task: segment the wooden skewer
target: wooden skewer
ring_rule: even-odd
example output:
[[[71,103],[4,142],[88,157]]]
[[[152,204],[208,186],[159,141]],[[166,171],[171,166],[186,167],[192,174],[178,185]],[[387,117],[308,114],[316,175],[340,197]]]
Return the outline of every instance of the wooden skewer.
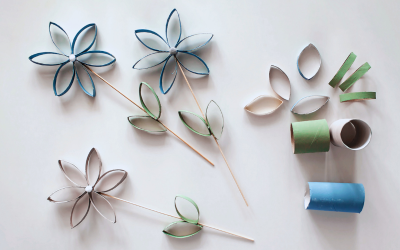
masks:
[[[245,197],[234,175],[225,157],[221,148],[215,136],[213,134],[213,137],[218,147],[220,152],[223,157],[228,168],[242,196],[247,206],[249,206]],[[175,58],[178,65],[183,76],[190,90],[203,117],[206,122],[208,123],[208,122],[203,112],[195,95],[192,89],[190,84],[187,79],[186,75],[185,75],[181,65],[179,61]]]
[[[146,113],[146,111],[132,100],[125,95],[116,88],[102,77],[99,75],[86,65],[82,64],[83,66],[94,74],[116,91],[132,103],[144,112]],[[198,151],[195,149],[184,140],[167,127],[167,126],[160,121],[158,119],[158,122],[162,125],[170,132],[183,142],[194,151],[202,157],[213,166],[215,165],[208,159]]]
[[[129,201],[104,193],[99,193],[104,196],[105,196],[121,201],[128,203],[135,206],[149,210],[157,213],[171,217],[182,220],[181,218],[176,216],[165,213],[149,208],[145,207]],[[215,227],[200,223],[198,223],[199,225],[223,232],[238,237],[246,239],[250,241],[254,241],[254,239],[250,238],[227,231],[221,229],[215,228]]]

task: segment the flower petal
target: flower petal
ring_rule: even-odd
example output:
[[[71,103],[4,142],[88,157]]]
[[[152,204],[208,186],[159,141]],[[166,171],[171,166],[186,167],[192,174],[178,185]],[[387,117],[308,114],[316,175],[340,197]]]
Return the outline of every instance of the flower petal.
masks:
[[[275,97],[269,96],[259,96],[251,102],[245,106],[245,110],[252,114],[261,116],[262,115],[267,115],[272,113],[280,107],[283,103],[283,101]]]
[[[57,87],[62,88],[61,86],[64,79],[64,74],[68,71],[67,67],[63,67],[66,65],[68,65],[68,62],[65,63],[60,65],[61,66],[57,69],[53,82],[53,89],[56,96],[61,96],[65,94],[71,87],[73,83],[75,76],[75,68],[73,64],[72,67],[72,75],[68,85],[65,88],[60,94],[58,94]]]
[[[321,56],[317,48],[311,43],[305,47],[301,52],[298,58],[297,63],[297,67],[300,74],[304,79],[309,80],[313,78],[318,72],[320,68],[322,61]]]
[[[187,70],[195,74],[204,75],[208,75],[210,71],[209,70],[208,66],[206,64],[201,58],[194,54],[189,52],[182,51],[181,50],[176,57],[179,63]],[[186,60],[191,60],[189,61]],[[187,66],[184,65],[186,64]]]
[[[169,52],[169,47],[166,41],[157,33],[153,31],[145,29],[137,29],[139,30],[135,30],[135,34],[138,40],[145,46],[150,49],[154,51],[158,51]],[[155,40],[154,41],[154,36],[155,36],[161,39],[161,42],[159,39]],[[150,39],[144,35],[150,35],[151,39]],[[141,34],[142,38],[139,38],[139,34]]]
[[[200,116],[194,113],[187,111],[182,110],[177,112],[181,120],[187,128],[188,128],[195,133],[204,136],[211,136],[211,133],[209,129],[205,120]],[[198,119],[195,120],[198,122],[194,122],[189,119],[193,117],[195,117],[200,118]],[[192,116],[192,117],[184,115],[188,114]],[[199,125],[199,119],[200,119],[201,123],[200,124],[202,125]]]
[[[187,37],[183,39],[178,43],[176,47],[179,48],[178,51],[183,52],[181,51],[191,52],[195,51],[206,45],[210,42],[213,37],[213,34],[209,33],[198,33],[200,34],[195,34]]]
[[[60,160],[58,161],[61,171],[64,173],[65,177],[75,185],[79,187],[86,187],[88,184],[86,180],[85,175],[74,165],[68,162],[63,160]]]
[[[80,224],[86,217],[90,209],[90,201],[89,196],[84,193],[83,195],[78,198],[73,207],[71,212],[70,221],[71,228],[74,228]],[[87,203],[87,209],[84,208],[84,207]]]
[[[160,89],[163,94],[166,94],[170,90],[174,83],[177,75],[178,70],[177,72],[178,67],[177,62],[176,62],[174,57],[170,56],[169,56],[164,65],[161,72],[160,79]],[[167,87],[165,91],[163,85],[164,85],[165,83]]]
[[[207,106],[205,115],[211,132],[217,139],[221,138],[224,126],[224,117],[222,111],[218,105],[215,101],[211,100]]]
[[[96,149],[92,148],[88,155],[86,162],[85,172],[86,174],[86,179],[90,186],[95,186],[99,179],[101,174],[102,166],[102,162],[100,157]]]
[[[29,57],[29,60],[37,64],[47,66],[51,66],[60,65],[69,61],[69,59],[63,54],[52,52],[40,52],[42,53],[37,53]],[[37,58],[34,60],[32,59]]]
[[[78,32],[75,36],[72,43],[72,53],[77,55],[78,56],[87,51],[91,48],[96,40],[97,34],[97,28],[96,24],[92,23],[85,26],[80,30]],[[87,35],[87,40],[89,40],[90,44],[86,47],[86,45],[83,46],[86,48],[78,52],[79,48],[77,48],[80,44],[85,42],[86,37]],[[89,29],[90,29],[93,28],[94,30],[94,34],[88,34]],[[80,37],[79,36],[85,30],[87,31]],[[78,37],[79,37],[79,45],[77,45],[77,43]]]
[[[93,192],[89,195],[91,195],[91,199],[90,200],[93,206],[100,215],[107,220],[113,223],[116,223],[116,215],[114,210],[111,204],[105,197],[100,194],[96,192]]]
[[[86,65],[96,67],[100,67],[107,66],[113,64],[116,60],[116,58],[111,54],[107,52],[103,51],[89,51],[82,53],[78,56],[81,57],[77,60],[82,63]]]
[[[110,191],[114,189],[118,186],[125,180],[127,176],[127,172],[125,170],[119,169],[115,169],[109,171],[105,173],[100,177],[98,182],[95,187],[97,192],[106,192]],[[107,182],[109,183],[107,185],[106,181]]]
[[[161,114],[161,104],[159,99],[153,88],[148,84],[144,82],[141,82],[139,86],[139,95],[141,104],[144,109],[148,115],[157,120],[160,118]],[[143,96],[147,97],[149,95],[145,95],[147,91],[148,94],[152,94],[151,96],[153,100],[156,100],[158,109],[157,110],[156,112],[152,111],[157,114],[155,115],[151,112],[149,108],[145,103]],[[142,89],[143,84],[148,88],[146,89],[150,90],[150,93],[147,90],[144,94],[142,90]],[[150,103],[150,102],[148,99],[149,98],[144,98],[147,99],[149,103],[150,105],[148,106],[156,106],[154,101]]]
[[[60,52],[67,56],[69,56],[72,52],[73,51],[71,45],[70,40],[66,32],[58,25],[56,23],[50,22],[49,25],[49,32],[54,45],[60,50]]]
[[[181,35],[181,23],[179,14],[177,10],[173,9],[169,16],[167,20],[166,27],[166,33],[167,43],[168,43],[170,47],[177,47],[177,45],[180,41]]]
[[[140,130],[141,130],[152,133],[155,132],[166,132],[167,130],[160,122],[149,116],[143,115],[137,115],[133,116],[129,116],[128,119],[129,123],[134,127]]]
[[[193,200],[186,196],[181,195],[177,195],[175,198],[175,208],[177,213],[181,219],[189,223],[196,224],[198,223],[200,214],[199,209],[197,205]],[[194,211],[196,215],[191,219],[182,215],[179,210],[178,207],[177,202],[177,198],[182,198],[178,200],[189,202],[195,209],[195,211]],[[185,210],[187,210],[186,208]]]
[[[51,194],[47,199],[48,200],[51,202],[58,203],[64,203],[77,200],[78,198],[82,196],[85,192],[83,187],[72,186],[68,186],[60,189]]]
[[[287,75],[279,67],[272,65],[271,66],[269,72],[269,79],[271,87],[276,94],[283,99],[287,100],[287,102],[290,98],[291,92],[291,86],[290,81]]]
[[[80,62],[76,62],[74,65],[76,69],[76,76],[79,84],[83,91],[88,95],[92,97],[95,97],[96,93],[95,86],[90,74],[87,69],[83,66],[82,66]],[[91,83],[92,91],[93,92],[89,92],[84,86],[83,83],[86,83],[85,85],[89,85],[87,83]]]
[[[145,56],[137,61],[133,66],[134,69],[138,69],[139,70],[144,69],[148,69],[156,66],[159,65],[167,60],[169,56],[169,53],[160,51],[158,51]]]
[[[177,221],[168,225],[164,228],[163,233],[169,236],[176,238],[186,238],[194,235],[198,233],[202,230],[203,226],[202,225],[189,223],[185,221]]]
[[[310,114],[315,112],[322,108],[329,100],[330,98],[327,96],[317,95],[313,95],[311,96],[307,96],[302,98],[294,104],[292,108],[291,107],[291,112],[295,114],[304,115]]]

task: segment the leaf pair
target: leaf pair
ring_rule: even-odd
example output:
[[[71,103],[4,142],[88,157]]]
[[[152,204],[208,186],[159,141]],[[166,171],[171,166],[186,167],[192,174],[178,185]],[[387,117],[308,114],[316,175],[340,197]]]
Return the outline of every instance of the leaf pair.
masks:
[[[131,124],[131,125],[140,130],[142,130],[148,132],[165,132],[168,130],[158,121],[161,115],[161,104],[159,99],[153,88],[148,84],[145,82],[141,82],[139,85],[139,96],[141,104],[144,110],[148,115],[138,115],[130,116],[129,115],[128,120]],[[158,104],[158,110],[152,112],[148,106],[146,105],[142,95],[142,87],[143,85],[149,89],[153,95]]]
[[[203,226],[198,223],[200,214],[199,209],[197,205],[193,200],[188,197],[181,195],[177,195],[175,198],[175,208],[177,213],[182,220],[183,221],[177,221],[172,223],[168,225],[164,228],[163,233],[169,236],[176,238],[186,238],[192,236],[196,234],[202,230]],[[181,198],[191,203],[195,208],[197,212],[197,219],[190,219],[182,215],[179,210],[178,211],[176,200],[177,202],[177,198]],[[185,224],[190,224],[196,226],[196,229],[192,232],[188,234],[179,235],[175,233],[171,232],[174,229],[176,229],[176,227],[182,226]]]
[[[207,106],[205,117],[205,119],[199,115],[191,112],[182,110],[178,112],[180,118],[187,128],[188,127],[191,131],[197,134],[204,136],[209,136],[213,135],[215,138],[219,139],[221,138],[224,126],[224,118],[222,112],[220,108],[215,101],[211,100]],[[185,114],[189,114],[200,119],[201,123],[200,128],[194,126],[198,124],[189,125],[189,123],[192,124],[187,117],[185,119]],[[203,131],[200,132],[199,130],[205,130]]]

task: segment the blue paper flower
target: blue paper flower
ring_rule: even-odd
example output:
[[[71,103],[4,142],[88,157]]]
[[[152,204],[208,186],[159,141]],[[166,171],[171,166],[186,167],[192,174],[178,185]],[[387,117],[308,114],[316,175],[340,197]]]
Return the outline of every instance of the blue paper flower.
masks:
[[[142,58],[134,64],[133,69],[147,69],[164,63],[163,66],[160,77],[160,89],[163,94],[166,94],[171,88],[176,78],[178,66],[177,61],[187,70],[195,74],[204,75],[209,75],[209,69],[205,62],[198,56],[192,53],[193,52],[209,43],[213,36],[213,34],[207,33],[201,33],[189,36],[181,40],[181,23],[179,15],[176,9],[173,9],[167,20],[166,27],[166,40],[161,37],[160,35],[153,31],[145,29],[139,29],[135,31],[135,35],[142,44],[155,52],[152,53]],[[187,56],[204,67],[204,72],[199,72],[184,65],[180,59],[179,61],[180,56]],[[168,62],[170,62],[174,68],[172,73],[173,77],[172,82],[168,84],[168,88],[164,91],[163,84],[163,78],[169,73],[165,73]],[[157,47],[144,42],[139,36],[140,33],[146,33],[155,36],[158,41],[162,45]],[[171,29],[170,21],[175,13],[179,26],[179,35],[174,39]],[[142,67],[139,65],[145,61],[153,60],[161,55],[161,60],[155,61],[154,65],[147,67]],[[206,42],[197,43],[196,45],[190,44],[197,36],[202,36],[206,38]]]
[[[85,26],[77,33],[73,40],[72,45],[68,36],[66,32],[58,25],[56,23],[50,22],[49,26],[49,30],[50,36],[54,44],[61,53],[51,52],[43,52],[34,54],[29,57],[29,60],[37,64],[47,66],[59,66],[55,74],[53,82],[53,89],[56,96],[61,96],[65,94],[69,90],[73,83],[76,75],[79,84],[83,91],[88,95],[92,97],[96,96],[95,86],[91,77],[84,65],[88,66],[99,67],[110,65],[116,61],[115,57],[111,54],[107,52],[95,50],[89,51],[95,42],[97,35],[97,28],[96,24],[92,23]],[[61,93],[57,93],[57,78],[61,70],[64,66],[71,62],[72,64],[72,72],[71,80],[67,87]],[[95,32],[93,40],[88,47],[81,51],[77,51],[76,47],[76,43],[79,36],[83,31],[91,29],[89,28],[94,28]],[[62,51],[58,45],[53,37],[51,28],[60,29],[58,30],[64,37],[62,38],[67,40],[69,44],[69,48],[68,51]],[[85,63],[84,59],[80,60],[78,58],[88,54],[99,55],[106,55],[108,59],[106,63],[102,64]],[[87,74],[91,82],[92,86],[92,93],[85,89],[82,84],[81,79],[78,74],[77,67],[82,67]],[[37,61],[38,57],[43,58],[50,55],[53,55],[53,59],[58,59],[58,62],[44,63]]]

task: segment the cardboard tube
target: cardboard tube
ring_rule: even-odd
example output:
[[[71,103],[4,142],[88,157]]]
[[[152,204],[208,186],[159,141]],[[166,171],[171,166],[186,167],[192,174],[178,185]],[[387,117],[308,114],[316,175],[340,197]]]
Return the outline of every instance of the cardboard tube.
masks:
[[[329,129],[326,119],[309,121],[297,122],[293,122],[290,129],[291,131],[291,140],[293,152],[295,154],[308,153],[321,152],[325,152],[329,151],[330,145],[330,138]]]
[[[341,183],[319,182],[309,182],[306,186],[306,192],[304,198],[304,206],[306,210],[312,210],[331,211],[338,212],[359,213],[363,210],[365,198],[365,190],[363,184],[353,183]]]
[[[330,129],[329,127],[330,133],[331,141],[333,145],[340,147],[347,148],[353,150],[360,150],[364,148],[368,145],[370,141],[372,136],[372,132],[368,124],[361,120],[357,119],[340,119],[331,124]]]

